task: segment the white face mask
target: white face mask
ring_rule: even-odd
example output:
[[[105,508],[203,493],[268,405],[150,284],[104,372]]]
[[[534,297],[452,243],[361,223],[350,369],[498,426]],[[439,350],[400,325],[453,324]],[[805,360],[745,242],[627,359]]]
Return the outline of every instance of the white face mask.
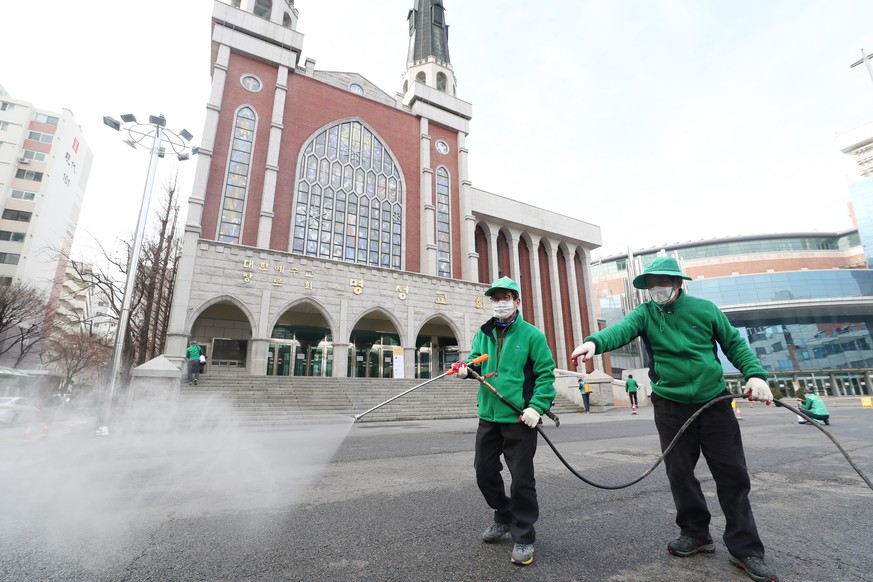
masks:
[[[674,286],[666,287],[655,286],[649,289],[648,291],[650,299],[659,305],[663,306],[669,302],[673,295],[675,290]]]
[[[515,302],[512,300],[505,300],[492,303],[494,317],[500,320],[508,319],[515,311]]]

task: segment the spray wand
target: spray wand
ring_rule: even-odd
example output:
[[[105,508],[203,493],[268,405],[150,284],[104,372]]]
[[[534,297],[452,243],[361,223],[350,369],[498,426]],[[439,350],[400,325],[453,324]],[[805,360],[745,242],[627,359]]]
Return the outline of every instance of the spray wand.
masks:
[[[411,388],[379,404],[360,414],[354,416],[355,422],[367,414],[411,392],[439,379],[456,372],[452,369],[435,377]],[[483,354],[470,362],[470,364],[478,364],[488,359],[488,354]]]

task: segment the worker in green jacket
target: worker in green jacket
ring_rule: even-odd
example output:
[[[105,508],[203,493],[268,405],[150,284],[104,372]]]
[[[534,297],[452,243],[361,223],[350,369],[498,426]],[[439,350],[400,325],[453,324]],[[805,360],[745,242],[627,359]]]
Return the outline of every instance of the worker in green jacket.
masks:
[[[626,392],[628,395],[632,408],[632,414],[637,414],[636,409],[638,405],[637,397],[638,385],[637,381],[629,373],[626,383]]]
[[[478,486],[488,504],[494,511],[494,521],[483,533],[482,540],[491,544],[510,532],[514,543],[510,558],[513,564],[526,565],[533,561],[535,534],[534,523],[538,520],[539,510],[535,484],[534,461],[537,445],[537,428],[541,415],[547,413],[556,395],[553,357],[542,331],[522,319],[519,309],[521,303],[519,286],[513,279],[503,277],[494,282],[485,293],[491,300],[494,315],[480,327],[474,337],[468,362],[486,353],[489,357],[483,363],[469,367],[483,377],[507,400],[523,411],[522,416],[482,385],[478,392],[478,409],[479,424],[476,436],[474,464]],[[502,454],[511,475],[510,496],[506,495],[500,458]],[[467,363],[462,361],[452,366],[459,379],[468,377]]]
[[[595,355],[616,349],[639,337],[643,339],[652,390],[651,400],[662,450],[666,449],[684,423],[705,404],[718,397],[729,395],[722,366],[717,357],[716,343],[746,380],[745,390],[749,399],[769,402],[774,398],[766,380],[767,373],[744,339],[715,304],[704,299],[690,296],[683,290],[683,280],[689,280],[673,257],[659,256],[649,262],[642,273],[633,280],[634,288],[648,290],[649,300],[635,308],[623,320],[588,337],[573,352],[572,359],[586,361]],[[668,551],[675,556],[684,557],[716,551],[709,529],[711,517],[705,498],[694,472],[701,452],[706,460],[715,482],[718,497],[726,522],[723,539],[730,554],[730,562],[758,581],[776,581],[776,572],[764,560],[764,547],[759,536],[749,500],[750,483],[739,426],[728,399],[707,408],[685,432],[664,461],[677,512],[676,520],[681,537],[668,543]]]
[[[797,398],[800,405],[800,411],[806,418],[799,420],[799,424],[806,424],[814,421],[820,424],[830,425],[829,419],[830,417],[828,409],[820,397],[813,393],[807,391],[803,388],[799,388],[796,393]]]

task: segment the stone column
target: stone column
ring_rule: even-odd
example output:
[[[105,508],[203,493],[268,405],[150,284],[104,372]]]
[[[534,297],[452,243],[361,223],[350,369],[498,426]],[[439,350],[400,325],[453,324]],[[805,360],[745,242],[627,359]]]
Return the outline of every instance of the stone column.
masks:
[[[457,134],[458,156],[458,181],[460,189],[459,196],[460,205],[459,212],[462,221],[461,226],[460,239],[461,249],[459,254],[462,260],[461,271],[461,278],[466,281],[478,281],[478,268],[479,256],[475,249],[475,232],[476,220],[472,213],[472,203],[471,198],[472,183],[469,178],[468,150],[465,144],[466,134],[460,130]]]
[[[496,281],[499,277],[499,256],[498,254],[499,250],[497,240],[498,242],[499,231],[495,231],[492,224],[488,223],[487,225],[489,229],[490,258],[489,265],[490,281]]]
[[[572,335],[574,342],[573,348],[582,343],[583,335],[580,308],[578,297],[578,291],[576,285],[575,253],[571,253],[567,258],[567,283],[569,291],[571,318],[573,329]]]
[[[548,251],[551,276],[551,291],[553,311],[552,315],[555,327],[556,341],[556,363],[559,368],[568,369],[567,354],[567,349],[564,330],[563,309],[563,305],[560,291],[561,287],[559,278],[560,274],[557,261],[557,248],[553,242],[549,239]]]
[[[221,44],[218,49],[213,72],[210,96],[206,107],[207,111],[203,134],[199,151],[192,192],[188,200],[188,209],[172,304],[170,312],[165,353],[171,355],[182,354],[186,348],[190,330],[188,318],[188,310],[192,287],[194,283],[194,264],[202,226],[202,214],[208,177],[211,167],[212,158],[230,56],[230,47]]]
[[[344,378],[348,376],[348,357],[350,344],[346,343],[333,343],[333,356],[332,377],[340,378]]]
[[[420,225],[421,265],[420,273],[432,276],[437,276],[437,258],[435,205],[433,191],[433,170],[430,165],[430,146],[431,138],[429,134],[429,127],[427,119],[421,117],[420,126],[421,135],[420,140],[420,154],[421,178],[420,193],[421,221]]]
[[[509,232],[508,243],[510,248],[509,253],[512,277],[515,281],[520,283],[521,270],[520,269],[519,251],[520,237],[519,233],[510,229]]]
[[[542,293],[542,279],[540,274],[539,259],[538,251],[539,247],[540,237],[536,235],[530,235],[531,240],[530,257],[532,280],[532,291],[536,316],[536,322],[545,323]]]
[[[264,178],[264,185],[260,213],[257,241],[257,246],[261,248],[269,248],[273,218],[274,214],[273,210],[277,183],[287,88],[288,70],[287,66],[279,66],[277,76],[267,155],[267,160]]]

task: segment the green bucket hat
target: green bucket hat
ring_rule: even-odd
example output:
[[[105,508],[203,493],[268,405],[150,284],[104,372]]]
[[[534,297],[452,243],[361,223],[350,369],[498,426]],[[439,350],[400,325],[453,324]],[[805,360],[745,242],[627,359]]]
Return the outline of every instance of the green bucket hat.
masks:
[[[512,291],[518,296],[520,296],[520,289],[517,282],[508,277],[502,277],[492,283],[491,287],[485,292],[485,296],[490,296],[499,289],[503,289]]]
[[[692,278],[682,273],[675,258],[667,256],[659,256],[648,262],[645,267],[644,272],[633,279],[633,287],[643,290],[647,289],[645,278],[649,275],[662,275],[676,277],[686,280],[692,280]]]

